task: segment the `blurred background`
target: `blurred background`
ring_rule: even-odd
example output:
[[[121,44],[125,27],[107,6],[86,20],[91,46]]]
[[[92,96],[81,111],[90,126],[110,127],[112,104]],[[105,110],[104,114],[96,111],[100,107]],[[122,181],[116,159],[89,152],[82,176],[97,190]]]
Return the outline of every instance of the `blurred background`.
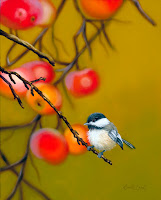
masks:
[[[137,148],[134,150],[125,147],[123,152],[118,146],[104,155],[113,162],[112,167],[90,152],[77,156],[69,155],[66,161],[58,166],[51,165],[33,156],[34,162],[40,174],[40,181],[29,160],[26,165],[24,177],[35,185],[42,189],[52,199],[78,200],[81,199],[88,200],[129,199],[159,199],[161,196],[161,147],[160,143],[161,139],[161,61],[160,57],[161,53],[161,2],[157,0],[140,0],[143,8],[156,22],[158,26],[154,27],[144,19],[130,1],[126,1],[122,7],[113,18],[121,21],[113,20],[107,25],[106,30],[116,50],[111,49],[102,36],[102,38],[105,48],[102,46],[98,36],[91,45],[92,53],[92,59],[87,50],[81,55],[78,61],[80,68],[89,67],[97,71],[100,76],[101,83],[97,92],[86,97],[80,98],[75,98],[70,96],[75,108],[72,108],[61,86],[57,85],[63,96],[63,104],[62,111],[71,124],[77,123],[84,124],[91,113],[96,112],[101,112],[105,114],[109,120],[115,124],[121,136],[126,139]],[[54,26],[54,33],[62,42],[68,54],[66,54],[60,44],[58,45],[59,55],[59,59],[63,61],[71,61],[74,56],[73,36],[79,28],[82,20],[81,16],[75,8],[72,0],[68,0],[65,5]],[[24,155],[27,139],[31,131],[31,127],[21,129],[1,131],[1,148],[8,158],[10,163],[14,163]],[[31,121],[36,114],[23,99],[25,109],[22,109],[17,102],[1,96],[0,101],[1,114],[0,119],[1,126],[7,126],[26,123]],[[12,190],[17,180],[15,176],[10,170],[0,174],[1,188],[0,198],[4,200]],[[28,30],[19,30],[19,37],[31,43],[42,30],[40,27],[35,27]],[[5,66],[6,62],[6,54],[13,42],[1,37],[1,66]],[[26,186],[22,185],[24,193],[24,199],[36,200],[43,199],[38,194],[34,192]],[[38,59],[36,54],[29,52],[11,67],[11,69],[17,67],[26,62]],[[51,29],[43,36],[43,42],[54,56],[56,52],[51,42]],[[49,127],[54,128],[57,120],[56,115],[52,116],[44,116],[42,120],[43,127]],[[11,59],[25,49],[18,44],[10,56]],[[90,24],[87,28],[87,36],[89,37],[96,31]],[[82,47],[85,43],[80,36],[77,43]],[[56,7],[60,5],[60,0],[52,0]],[[1,25],[1,29],[8,32],[8,28]],[[19,199],[18,191],[13,199]],[[0,161],[1,166],[5,165],[1,159]],[[57,63],[56,70],[60,67]],[[66,128],[65,124],[62,125]]]

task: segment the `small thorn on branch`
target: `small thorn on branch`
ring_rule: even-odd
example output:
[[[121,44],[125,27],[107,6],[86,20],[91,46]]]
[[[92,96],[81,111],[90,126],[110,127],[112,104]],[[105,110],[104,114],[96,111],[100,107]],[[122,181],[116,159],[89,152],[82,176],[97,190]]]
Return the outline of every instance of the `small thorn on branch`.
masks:
[[[31,95],[34,96],[33,86],[32,88],[31,86]]]
[[[16,84],[16,83],[12,77],[11,73],[10,75],[9,73],[9,77],[11,81],[15,84]]]
[[[31,81],[31,83],[34,83],[42,80],[43,81],[47,80],[45,79],[47,78],[39,77],[41,78]]]

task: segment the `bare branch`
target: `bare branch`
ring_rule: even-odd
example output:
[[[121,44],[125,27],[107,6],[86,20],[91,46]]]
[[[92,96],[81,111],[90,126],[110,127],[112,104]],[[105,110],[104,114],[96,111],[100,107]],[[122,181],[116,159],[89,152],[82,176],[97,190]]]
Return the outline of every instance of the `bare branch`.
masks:
[[[54,66],[55,64],[52,58],[51,56],[50,58],[50,56],[43,53],[34,47],[34,46],[27,42],[23,40],[22,40],[16,36],[12,34],[7,33],[4,31],[0,29],[0,35],[1,35],[9,39],[10,40],[15,42],[23,46],[32,51],[40,57],[40,58],[44,58],[44,59],[48,60],[49,63]]]
[[[9,86],[12,93],[14,97],[15,100],[16,98],[18,102],[23,109],[24,107],[20,98],[16,93],[11,83],[5,78],[0,74],[0,78],[4,80],[8,85]],[[45,78],[39,77],[41,78],[31,81],[31,83],[37,82],[41,80],[45,81],[47,79]],[[16,83],[13,78],[12,75],[12,73],[8,73],[8,75],[11,81],[15,84],[16,84]],[[22,80],[26,88],[29,89],[26,83]],[[4,72],[1,70],[4,69],[0,67],[0,71]],[[31,94],[33,91],[32,90],[32,86],[31,89]]]
[[[105,25],[104,22],[101,22],[101,23],[103,34],[106,40],[110,47],[114,50],[114,47],[111,42],[110,39],[107,34],[105,29]]]
[[[19,174],[18,177],[16,184],[13,190],[9,196],[8,196],[7,200],[8,200],[12,199],[16,192],[19,186],[20,185],[23,178],[24,171],[26,164],[27,159],[28,157],[30,144],[30,140],[32,135],[36,128],[39,121],[41,117],[42,116],[38,115],[37,119],[33,127],[27,143],[26,150],[25,154],[20,162],[22,163],[22,166]]]
[[[31,122],[24,124],[20,125],[8,126],[0,127],[0,130],[4,130],[13,129],[17,129],[27,127],[33,124],[37,119],[37,117],[40,115],[37,115]]]
[[[9,86],[15,100],[16,98],[18,102],[23,109],[24,107],[20,98],[16,93],[12,86],[12,84],[0,74],[0,78],[4,80],[8,85]],[[11,77],[10,78],[11,80]]]
[[[22,184],[20,184],[19,189],[20,200],[23,200],[23,191]]]
[[[67,1],[66,0],[62,0],[57,10],[57,12],[56,19],[57,19],[61,12],[64,6]],[[55,21],[56,21],[56,20],[55,19]]]
[[[87,47],[87,45],[85,45],[78,53],[74,58],[71,63],[70,62],[68,66],[67,64],[67,67],[61,69],[58,71],[63,71],[62,75],[60,77],[54,84],[55,85],[59,84],[64,78],[69,71],[70,71],[77,61],[79,57],[83,54]],[[101,26],[93,36],[92,35],[88,42],[89,45],[96,39],[99,34],[100,36],[100,34],[104,27]],[[106,27],[106,25],[108,22],[107,20],[104,24]]]
[[[156,22],[149,16],[148,15],[143,9],[141,6],[139,1],[137,0],[129,0],[132,1],[138,10],[144,18],[148,21],[154,26],[156,25]]]
[[[6,59],[7,65],[3,68],[8,67],[9,67],[16,63],[17,61],[29,52],[29,49],[26,49],[15,58],[11,61],[10,62],[9,56],[12,50],[13,50],[17,43],[14,43],[10,48],[8,51],[7,56],[6,54]],[[48,28],[44,28],[44,30],[40,32],[40,33],[36,38],[31,44],[31,45],[35,46],[37,43],[38,42],[40,41],[46,32],[47,32]],[[54,60],[53,57],[52,60]],[[16,36],[18,37],[17,34]]]
[[[6,171],[11,169],[12,168],[17,166],[23,163],[26,159],[26,156],[27,155],[23,156],[24,157],[20,160],[14,163],[1,168],[0,167],[0,172]]]
[[[99,41],[102,46],[106,52],[107,54],[108,52],[108,51],[106,47],[104,42],[102,40],[101,34],[99,34]],[[96,22],[90,21],[89,22],[98,32],[99,28],[95,23]]]
[[[23,163],[22,167],[18,176],[18,178],[15,186],[13,190],[9,196],[8,196],[6,200],[11,200],[15,194],[19,185],[20,184],[23,177],[23,172],[25,165],[25,163]]]
[[[29,157],[31,162],[31,164],[37,175],[37,176],[40,183],[40,175],[38,170],[35,164],[31,153],[29,153]],[[40,122],[40,121],[39,120],[39,122]]]
[[[35,80],[31,81],[31,83],[34,83],[42,80],[45,81],[47,79],[45,78],[41,77]]]
[[[56,57],[60,56],[59,55],[58,49],[55,43],[55,39],[56,40],[58,41],[62,44],[62,43],[59,39],[55,37],[54,33],[54,29],[55,23],[57,20],[57,19],[59,16],[61,12],[64,7],[64,6],[67,1],[66,0],[62,0],[57,10],[57,12],[55,20],[53,24],[52,25],[52,32],[51,33],[53,46],[55,47],[56,54],[57,56]],[[65,49],[63,45],[62,45],[63,49],[63,51],[64,49],[66,53],[67,53]]]
[[[54,59],[55,63],[66,66],[70,64],[68,62],[64,62],[57,59]],[[43,43],[43,48],[52,58],[52,55]]]
[[[29,187],[35,191],[45,199],[47,200],[51,200],[52,199],[48,197],[43,191],[39,189],[35,186],[33,185],[27,180],[23,178],[22,181],[24,183]],[[3,150],[0,150],[0,154],[4,162],[8,165],[10,165],[10,163],[7,158],[6,155],[1,151]],[[17,176],[20,174],[13,168],[9,169]]]

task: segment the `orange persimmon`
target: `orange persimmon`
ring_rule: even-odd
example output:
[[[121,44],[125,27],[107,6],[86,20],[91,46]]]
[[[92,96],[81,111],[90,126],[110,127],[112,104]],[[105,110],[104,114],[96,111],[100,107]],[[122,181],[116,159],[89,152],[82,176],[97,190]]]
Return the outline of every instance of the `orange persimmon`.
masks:
[[[74,155],[82,154],[86,152],[87,150],[87,148],[81,144],[80,145],[77,143],[77,139],[75,138],[74,137],[70,130],[68,129],[70,128],[67,128],[64,133],[64,135],[68,144],[69,148],[69,152]],[[83,139],[85,141],[83,142],[89,143],[88,140],[87,136],[88,128],[83,125],[79,124],[75,124],[71,126],[73,127],[72,128],[78,132],[79,133],[79,137]]]

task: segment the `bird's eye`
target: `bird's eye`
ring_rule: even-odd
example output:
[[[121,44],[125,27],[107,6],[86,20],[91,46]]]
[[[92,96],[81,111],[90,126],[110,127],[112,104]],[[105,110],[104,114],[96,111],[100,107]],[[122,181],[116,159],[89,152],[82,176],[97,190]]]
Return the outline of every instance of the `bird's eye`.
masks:
[[[97,120],[95,118],[91,121],[95,122]]]

